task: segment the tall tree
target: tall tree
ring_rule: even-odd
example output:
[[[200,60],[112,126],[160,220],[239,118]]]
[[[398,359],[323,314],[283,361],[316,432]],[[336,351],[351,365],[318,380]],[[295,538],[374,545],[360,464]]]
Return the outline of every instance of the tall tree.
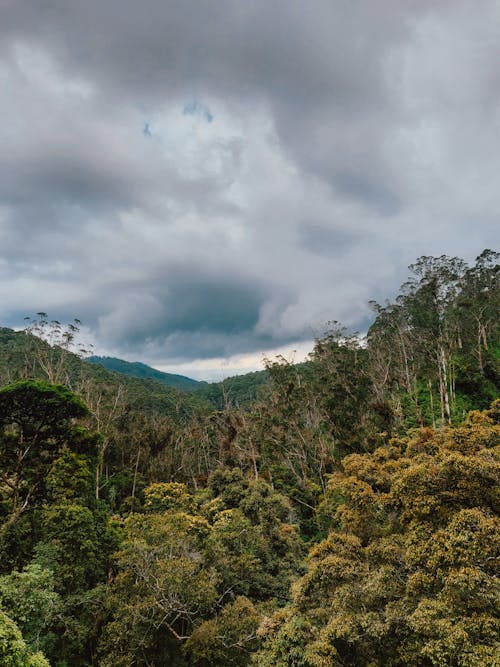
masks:
[[[63,385],[51,385],[45,382],[32,380],[24,380],[0,389],[0,464],[2,484],[2,494],[8,510],[8,517],[2,528],[5,529],[42,496],[45,490],[46,479],[54,463],[65,447],[71,446],[73,450],[84,453],[92,452],[96,443],[96,437],[73,424],[73,419],[85,417],[89,413],[83,402]]]
[[[292,604],[263,623],[259,634],[265,638],[264,649],[256,655],[255,664],[261,667],[360,667],[383,666],[488,667],[495,664],[500,651],[498,607],[500,593],[497,562],[500,546],[498,512],[498,488],[500,481],[500,401],[489,412],[472,414],[464,425],[436,432],[425,428],[370,454],[347,456],[340,471],[332,476],[321,512],[332,528],[329,537],[311,549],[306,574],[294,585]]]

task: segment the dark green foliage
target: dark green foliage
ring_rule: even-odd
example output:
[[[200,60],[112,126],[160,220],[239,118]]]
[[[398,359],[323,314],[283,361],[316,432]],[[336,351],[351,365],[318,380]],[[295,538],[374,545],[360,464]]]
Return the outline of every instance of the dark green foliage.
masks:
[[[21,380],[0,389],[0,428],[12,424],[16,424],[24,438],[51,438],[64,437],[67,424],[69,419],[82,418],[88,414],[88,410],[83,401],[66,387],[62,385],[53,385],[46,382],[33,380]]]
[[[102,584],[106,579],[111,562],[111,557],[118,544],[116,534],[110,527],[107,509],[98,507],[93,494],[95,458],[100,438],[74,421],[88,417],[89,412],[83,401],[66,387],[33,380],[21,380],[0,390],[0,446],[2,483],[0,487],[3,514],[0,529],[0,547],[5,575],[0,578],[0,604],[19,625],[30,647],[37,650],[41,648],[54,665],[87,665],[94,649],[96,628],[94,621],[96,605],[102,607]]]
[[[205,383],[200,387],[196,389],[196,394],[210,401],[217,410],[224,410],[227,406],[238,407],[246,407],[250,405],[258,398],[261,391],[268,381],[269,375],[267,371],[257,371],[227,378],[220,382],[214,383]]]
[[[106,514],[81,505],[51,505],[42,512],[42,540],[38,546],[50,554],[51,568],[57,575],[56,588],[59,592],[66,594],[79,592],[92,587],[105,580],[110,555],[117,546],[113,533],[108,530]]]
[[[8,499],[3,501],[3,514],[1,518],[0,529],[0,574],[8,573],[14,569],[22,569],[30,560],[33,554],[33,549],[39,534],[39,526],[40,522],[39,511],[35,510],[25,513],[21,513],[15,520],[11,521],[11,503]]]
[[[59,504],[63,502],[78,502],[85,505],[92,503],[94,488],[91,459],[87,456],[78,454],[66,447],[54,462],[47,476],[46,483],[47,499],[50,504]]]
[[[0,464],[3,484],[0,493],[3,509],[8,518],[0,530],[1,540],[11,538],[13,525],[30,507],[40,505],[47,493],[47,482],[53,483],[52,473],[55,462],[66,448],[71,447],[77,454],[95,455],[98,439],[95,435],[73,424],[75,418],[87,416],[88,411],[82,400],[62,385],[51,385],[43,381],[26,380],[17,382],[0,389]]]
[[[125,536],[119,555],[119,573],[110,589],[111,621],[105,629],[102,645],[103,665],[120,664],[118,655],[127,655],[128,664],[146,665],[183,664],[183,656],[191,656],[188,664],[248,664],[248,650],[256,646],[256,631],[261,615],[255,605],[260,602],[274,607],[287,599],[290,583],[297,574],[303,549],[296,528],[288,523],[291,506],[265,482],[245,479],[240,470],[223,469],[215,472],[209,480],[207,490],[193,493],[180,483],[157,483],[145,490],[145,514],[132,514],[124,524]]]
[[[14,570],[10,574],[0,577],[0,607],[6,611],[11,619],[15,621],[19,627],[27,644],[32,650],[41,651],[47,655],[53,648],[55,636],[50,629],[61,607],[61,600],[55,589],[54,575],[52,571],[33,562],[21,572]]]

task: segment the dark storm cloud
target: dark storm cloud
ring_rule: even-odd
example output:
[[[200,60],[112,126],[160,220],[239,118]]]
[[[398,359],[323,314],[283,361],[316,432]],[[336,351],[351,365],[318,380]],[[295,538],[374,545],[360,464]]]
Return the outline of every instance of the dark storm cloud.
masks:
[[[260,303],[264,298],[249,286],[238,286],[226,283],[216,284],[210,284],[205,282],[183,285],[176,289],[172,303],[166,305],[172,313],[169,323],[174,330],[191,331],[198,331],[201,321],[207,330],[217,332],[239,333],[243,331],[251,331],[258,321]]]
[[[360,93],[360,80],[365,81],[376,97],[379,90],[378,57],[369,50],[375,40],[391,38],[395,28],[399,32],[400,16],[398,12],[382,15],[377,11],[354,4],[319,2],[306,7],[300,2],[278,1],[268,5],[222,0],[216,3],[187,0],[181,3],[150,0],[137,4],[113,0],[103,3],[96,0],[38,3],[16,0],[3,8],[3,31],[7,40],[23,40],[50,47],[58,53],[60,66],[98,80],[127,98],[132,94],[141,93],[150,101],[163,101],[167,84],[173,90],[196,88],[206,91],[217,89],[240,95],[244,90],[261,93],[265,88],[277,88],[277,97],[303,98],[303,104],[309,106],[336,95],[341,106],[348,109],[363,97]],[[364,57],[370,53],[375,56],[368,60]]]
[[[366,2],[277,0],[271,3],[234,1],[96,0],[5,0],[0,7],[0,250],[2,324],[17,324],[21,314],[43,310],[58,318],[84,318],[100,345],[165,362],[256,351],[307,338],[327,319],[341,319],[357,327],[365,327],[368,298],[390,293],[405,276],[405,265],[421,254],[458,254],[471,259],[494,240],[500,198],[496,181],[500,165],[498,42],[500,15],[496,2],[425,0]]]
[[[301,224],[298,229],[302,244],[307,249],[316,254],[332,258],[343,254],[360,240],[355,235],[347,230],[338,229],[333,226],[319,225],[314,221],[309,221]]]
[[[233,271],[231,281],[226,276],[202,274],[202,269],[187,271],[185,266],[175,265],[166,270],[159,268],[149,284],[130,284],[124,292],[125,298],[109,304],[109,309],[106,315],[100,318],[98,325],[103,336],[109,343],[121,346],[130,354],[138,354],[147,342],[149,354],[160,359],[166,355],[173,360],[191,358],[194,349],[199,356],[216,357],[265,349],[276,344],[276,339],[270,331],[256,332],[262,306],[268,298],[265,281],[242,282]],[[293,299],[293,295],[283,290],[278,294],[282,308]],[[290,342],[306,332],[294,332],[294,336],[281,336],[280,342]],[[116,294],[116,290],[111,289],[110,294]]]
[[[162,286],[162,280],[159,275],[152,284],[143,286],[139,289],[131,286],[129,293],[140,300],[141,294],[144,300],[144,311],[139,313],[135,325],[135,337],[130,330],[128,337],[138,343],[143,337],[158,338],[166,332],[179,332],[185,334],[196,332],[202,327],[206,333],[232,335],[251,331],[257,323],[259,315],[259,307],[264,297],[257,289],[249,285],[227,284],[221,276],[218,282],[210,278],[203,280],[199,276],[185,282],[185,271],[169,273],[168,282]]]

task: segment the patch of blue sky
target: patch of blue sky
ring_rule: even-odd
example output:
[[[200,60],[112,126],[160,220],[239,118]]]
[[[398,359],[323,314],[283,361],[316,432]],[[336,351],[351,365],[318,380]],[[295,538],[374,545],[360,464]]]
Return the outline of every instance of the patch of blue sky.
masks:
[[[198,116],[202,118],[209,123],[213,122],[214,116],[209,109],[209,108],[197,100],[194,99],[184,106],[183,111],[183,115],[189,115]]]

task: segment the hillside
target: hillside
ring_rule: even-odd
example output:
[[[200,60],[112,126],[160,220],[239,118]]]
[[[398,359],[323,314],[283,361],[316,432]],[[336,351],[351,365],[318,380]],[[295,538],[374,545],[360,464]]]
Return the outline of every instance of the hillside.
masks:
[[[203,384],[195,390],[197,395],[210,401],[217,409],[221,410],[228,406],[243,407],[248,406],[258,398],[261,388],[264,387],[269,380],[269,375],[267,370],[250,372],[246,374],[229,377],[220,382]]]
[[[103,356],[90,356],[84,360],[94,364],[99,364],[108,370],[120,373],[124,375],[131,376],[138,378],[155,380],[165,385],[179,390],[192,391],[206,384],[205,382],[201,382],[182,375],[163,372],[149,366],[140,362],[129,362],[118,358]]]
[[[239,407],[248,406],[257,399],[260,390],[269,380],[267,369],[227,378],[221,382],[209,383],[175,374],[165,373],[140,362],[128,362],[118,358],[95,356],[82,358],[58,346],[52,347],[36,336],[27,337],[24,332],[0,327],[0,383],[4,384],[24,377],[43,378],[61,381],[76,390],[83,380],[107,384],[113,387],[123,387],[135,410],[170,412],[172,405],[203,407],[203,411],[213,409],[222,410],[228,405]]]
[[[208,401],[217,409],[222,410],[228,405],[237,406],[247,406],[257,399],[260,389],[269,380],[269,373],[265,370],[251,372],[226,378],[220,382],[213,382],[197,381],[191,378],[181,375],[163,372],[141,362],[129,362],[118,358],[102,356],[93,356],[84,358],[84,361],[103,366],[107,370],[134,378],[152,380],[181,391],[192,392],[197,396]]]
[[[98,396],[101,408],[108,400],[112,403],[118,395],[122,404],[127,404],[129,413],[160,413],[182,421],[195,412],[211,410],[211,404],[205,399],[148,377],[139,377],[106,369],[103,364],[92,363],[57,345],[51,345],[36,336],[7,328],[0,328],[0,386],[24,378],[42,379],[64,384],[88,401],[92,395]],[[196,381],[191,381],[197,386]]]

